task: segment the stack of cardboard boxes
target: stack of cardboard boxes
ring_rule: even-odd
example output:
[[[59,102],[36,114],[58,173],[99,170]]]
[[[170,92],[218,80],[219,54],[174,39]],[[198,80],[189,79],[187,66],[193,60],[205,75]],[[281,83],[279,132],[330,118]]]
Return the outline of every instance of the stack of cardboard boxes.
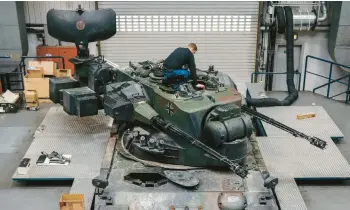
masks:
[[[24,79],[24,86],[25,90],[30,91],[36,91],[37,97],[39,99],[48,99],[49,97],[49,81],[50,77],[71,77],[71,70],[69,69],[57,69],[57,65],[55,62],[51,61],[29,61],[28,66],[26,72],[27,73]],[[30,93],[33,94],[35,93]]]

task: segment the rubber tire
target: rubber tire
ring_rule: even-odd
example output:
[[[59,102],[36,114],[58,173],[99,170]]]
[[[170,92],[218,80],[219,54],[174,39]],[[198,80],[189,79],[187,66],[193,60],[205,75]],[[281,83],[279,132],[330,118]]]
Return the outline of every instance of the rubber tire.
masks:
[[[285,32],[286,28],[286,20],[284,10],[282,7],[276,7],[275,11],[275,15],[276,21],[277,31],[279,34],[283,34]]]

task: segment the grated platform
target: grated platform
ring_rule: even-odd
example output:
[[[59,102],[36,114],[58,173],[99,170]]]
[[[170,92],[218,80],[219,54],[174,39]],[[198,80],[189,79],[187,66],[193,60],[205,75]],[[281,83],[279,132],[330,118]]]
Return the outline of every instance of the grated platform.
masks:
[[[82,178],[78,178],[74,180],[72,187],[69,193],[72,194],[84,194],[84,200],[85,210],[90,210],[91,207],[94,194],[95,188],[92,184],[92,178],[86,178],[80,179]]]
[[[28,179],[26,180],[34,179],[38,180],[42,179],[46,180],[55,179],[74,179],[75,177],[84,178],[97,176],[99,173],[104,151],[106,146],[107,138],[95,138],[92,136],[74,136],[69,137],[63,136],[57,137],[37,136],[23,158],[31,158],[31,165],[27,174],[23,175],[19,175],[16,170],[13,176],[14,180]],[[66,166],[37,166],[35,163],[42,151],[49,153],[56,151],[60,153],[72,155],[72,159],[70,164]]]
[[[294,179],[279,179],[279,183],[276,187],[275,190],[279,200],[280,206],[282,210],[307,210],[307,208],[301,195],[298,187]]]
[[[284,124],[308,135],[315,136],[323,138],[325,137],[338,138],[342,138],[345,136],[343,134],[322,106],[286,106],[284,107],[271,107],[257,108],[257,111],[270,117]],[[292,134],[286,132],[265,122],[262,122],[264,128],[267,136],[292,136]],[[295,117],[299,114],[311,113],[309,112],[314,112],[317,117],[299,120]]]
[[[300,138],[283,136],[279,137],[273,136],[275,137],[257,137],[257,141],[266,166],[270,173],[277,177],[281,177],[301,179],[309,178],[316,179],[341,179],[350,178],[350,166],[346,160],[342,155],[336,146],[330,138],[324,138],[322,139],[328,142],[327,148],[323,150],[311,145],[307,140]]]
[[[23,158],[31,158],[31,165],[27,174],[23,175],[19,175],[16,170],[13,176],[13,180],[64,180],[78,178],[91,178],[99,175],[101,166],[109,135],[109,130],[110,118],[105,116],[102,112],[95,116],[81,118],[69,115],[64,112],[62,107],[52,107],[37,130],[33,141]],[[72,155],[71,163],[67,166],[38,166],[35,164],[42,151],[49,153],[56,151],[60,153]]]
[[[276,187],[276,191],[280,204],[282,210],[302,210],[307,209],[299,190],[295,182],[295,179],[303,180],[308,179],[318,179],[322,180],[337,179],[350,179],[350,168],[349,164],[332,140],[344,138],[343,134],[322,106],[301,106],[291,105],[293,106],[273,107],[256,107],[257,111],[262,113],[286,125],[311,136],[319,137],[328,142],[327,148],[322,150],[313,146],[306,140],[301,138],[297,138],[288,133],[262,121],[260,123],[265,132],[268,137],[257,137],[258,145],[266,166],[271,175],[279,178],[279,183]],[[262,98],[265,94],[264,88],[259,84],[247,84],[247,90],[252,98]],[[299,120],[295,117],[299,114],[309,113],[310,112],[315,112],[317,117]],[[277,98],[283,100],[285,96]]]
[[[109,133],[110,123],[110,117],[105,115],[103,111],[99,111],[98,115],[86,117],[79,117],[70,115],[65,112],[62,107],[52,107],[49,111],[40,125],[36,131],[34,136],[44,135],[53,136],[66,136],[89,135],[103,133]]]

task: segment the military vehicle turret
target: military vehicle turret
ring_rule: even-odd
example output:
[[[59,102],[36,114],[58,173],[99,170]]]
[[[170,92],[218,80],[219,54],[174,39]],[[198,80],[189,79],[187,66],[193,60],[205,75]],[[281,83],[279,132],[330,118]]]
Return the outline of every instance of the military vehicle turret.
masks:
[[[183,170],[198,168],[223,169],[230,169],[241,178],[246,178],[249,171],[246,167],[246,160],[251,148],[248,140],[254,132],[254,128],[251,117],[255,117],[305,139],[317,147],[325,148],[326,143],[320,139],[303,134],[249,108],[246,104],[242,94],[238,92],[235,84],[228,75],[215,70],[214,66],[209,66],[207,70],[198,70],[198,82],[204,85],[204,88],[197,88],[192,86],[190,81],[184,82],[175,89],[163,82],[163,73],[162,60],[156,61],[130,61],[129,65],[121,67],[107,60],[103,56],[91,57],[87,46],[89,42],[102,41],[116,35],[116,15],[113,10],[84,11],[80,8],[76,11],[68,11],[50,10],[47,15],[48,23],[48,31],[50,35],[60,40],[75,43],[78,51],[78,56],[69,60],[75,64],[76,78],[50,78],[50,97],[53,102],[60,103],[68,114],[84,117],[97,114],[99,109],[104,109],[105,113],[113,118],[118,128],[118,151],[124,158],[129,159],[142,163],[146,166],[156,166],[164,169]],[[262,172],[266,187],[273,190],[279,180]],[[106,182],[95,180],[96,187]],[[244,209],[243,208],[226,208],[228,209]],[[272,203],[270,208],[265,209],[274,209]]]

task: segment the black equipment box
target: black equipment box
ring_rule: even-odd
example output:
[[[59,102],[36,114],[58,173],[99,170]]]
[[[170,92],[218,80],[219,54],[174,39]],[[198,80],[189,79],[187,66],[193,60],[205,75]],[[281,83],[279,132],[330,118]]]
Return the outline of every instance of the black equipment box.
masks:
[[[61,103],[62,105],[63,98],[62,91],[59,90],[73,88],[79,87],[79,82],[73,78],[69,77],[54,77],[49,79],[49,91],[50,89],[49,96],[51,101],[55,103]]]
[[[105,91],[105,87],[113,78],[113,73],[110,66],[108,64],[104,63],[92,63],[90,67],[89,66],[88,77],[88,87],[93,90],[99,95],[104,93]]]
[[[62,90],[63,96],[63,105],[64,111],[71,115],[75,115],[80,117],[96,115],[98,114],[99,102],[95,92],[89,88],[87,87],[80,87],[78,88],[74,88]]]

